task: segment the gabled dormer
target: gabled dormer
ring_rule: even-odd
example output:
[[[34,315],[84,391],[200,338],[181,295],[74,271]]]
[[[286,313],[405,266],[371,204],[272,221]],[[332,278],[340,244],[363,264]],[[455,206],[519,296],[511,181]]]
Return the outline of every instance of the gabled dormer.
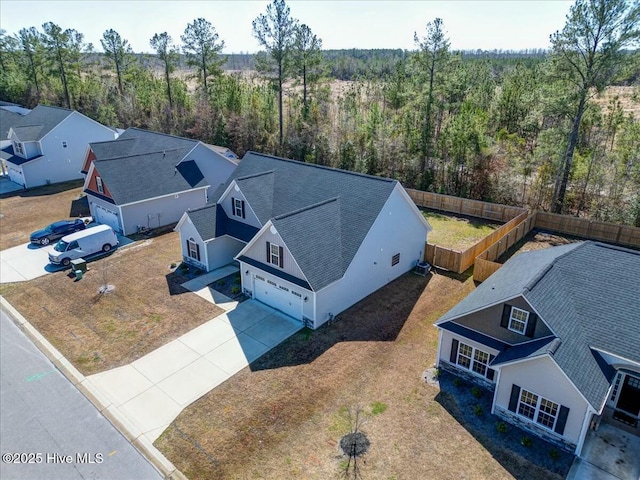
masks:
[[[240,222],[259,229],[262,225],[253,208],[242,191],[238,182],[234,179],[230,184],[218,201],[218,204],[222,207],[229,220]]]

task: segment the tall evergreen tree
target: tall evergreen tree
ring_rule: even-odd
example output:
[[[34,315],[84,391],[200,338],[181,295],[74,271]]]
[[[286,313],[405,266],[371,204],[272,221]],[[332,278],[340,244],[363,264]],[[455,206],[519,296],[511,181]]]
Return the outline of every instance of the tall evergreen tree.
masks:
[[[631,2],[624,0],[579,0],[571,7],[563,30],[551,35],[552,51],[552,65],[555,73],[570,88],[569,95],[571,128],[568,136],[567,147],[557,173],[552,202],[552,212],[562,213],[575,149],[578,142],[581,121],[592,91],[601,91],[615,75],[623,58],[623,49],[636,43],[640,38],[640,5],[637,1]]]
[[[208,96],[208,78],[213,75],[214,76],[218,75],[222,72],[221,67],[227,59],[220,59],[219,54],[224,47],[224,40],[219,40],[219,36],[212,24],[203,18],[199,18],[187,25],[184,33],[181,37],[182,42],[184,43],[183,50],[187,58],[187,64],[196,68],[205,92]]]
[[[167,88],[167,93],[170,109],[173,109],[173,103],[171,89],[170,75],[175,69],[178,63],[179,55],[177,50],[173,43],[171,36],[166,31],[159,34],[154,34],[150,41],[150,46],[155,49],[156,53],[163,64],[166,84]]]
[[[303,117],[307,120],[309,111],[307,96],[308,81],[317,76],[314,69],[318,67],[322,60],[322,40],[315,35],[307,25],[303,24],[296,27],[293,45],[294,63],[298,74],[302,77],[303,91]]]
[[[112,61],[115,67],[119,92],[122,97],[124,91],[122,78],[133,57],[133,52],[129,42],[125,39],[121,38],[120,34],[113,29],[109,29],[103,33],[103,37],[100,40],[102,46],[105,52],[106,57]]]
[[[252,23],[254,36],[265,49],[267,55],[275,64],[277,75],[277,81],[279,124],[279,145],[281,149],[283,142],[283,84],[286,77],[297,21],[290,16],[290,10],[284,0],[274,0],[267,8],[266,14],[260,14]],[[260,66],[262,70],[267,71],[269,64]]]
[[[433,120],[434,86],[437,75],[448,57],[449,41],[446,36],[441,18],[437,18],[432,22],[427,23],[425,36],[420,39],[417,33],[414,33],[414,41],[419,50],[416,57],[421,73],[427,76],[428,83],[424,113],[422,125],[420,170],[421,176],[421,186],[424,190],[430,186],[426,170],[426,166],[432,155],[433,131]]]
[[[61,27],[52,22],[43,23],[43,31],[42,40],[50,60],[53,69],[59,76],[62,84],[65,101],[67,108],[72,109],[69,85],[71,77],[79,73],[73,70],[79,68],[79,54],[83,44],[82,41],[83,35],[72,29],[67,29],[63,31]]]

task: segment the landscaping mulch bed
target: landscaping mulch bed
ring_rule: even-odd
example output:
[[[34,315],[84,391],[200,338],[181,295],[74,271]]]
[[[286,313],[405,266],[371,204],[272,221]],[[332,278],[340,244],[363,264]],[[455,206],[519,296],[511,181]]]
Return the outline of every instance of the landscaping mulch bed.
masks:
[[[208,285],[211,288],[237,302],[242,302],[250,298],[242,292],[242,290],[240,274],[236,272],[225,277],[215,281]]]
[[[493,393],[483,388],[478,387],[458,377],[447,372],[441,372],[438,376],[440,392],[437,399],[449,413],[455,418],[488,450],[500,461],[508,462],[511,457],[518,456],[529,462],[561,476],[564,478],[570,469],[574,456],[558,447],[500,419],[496,416],[491,414],[491,408]]]

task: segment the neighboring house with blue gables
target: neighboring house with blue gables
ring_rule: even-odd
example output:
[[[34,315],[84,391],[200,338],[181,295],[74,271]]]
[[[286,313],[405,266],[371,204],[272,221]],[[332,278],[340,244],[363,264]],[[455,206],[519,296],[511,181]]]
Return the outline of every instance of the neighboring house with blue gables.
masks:
[[[226,148],[205,144],[199,141],[130,127],[120,135],[118,139],[106,142],[95,142],[90,144],[82,171],[86,175],[84,187],[91,214],[98,223],[110,225],[113,229],[125,235],[135,233],[141,229],[153,229],[176,223],[186,211],[204,206],[212,192],[225,182],[237,166],[238,157]]]
[[[82,178],[81,170],[86,154],[89,142],[111,140],[117,138],[117,132],[75,111],[57,107],[39,105],[31,111],[19,117],[12,116],[11,120],[12,124],[7,133],[10,144],[2,149],[2,157],[6,164],[10,180],[26,188],[31,188],[47,184],[68,181]],[[6,114],[3,113],[3,123]]]
[[[633,434],[640,435],[640,252],[610,245],[588,241],[519,254],[505,263],[502,267],[435,323],[439,331],[438,366],[494,390],[492,413],[580,455],[587,432],[604,421]]]
[[[204,208],[187,212],[176,227],[180,234],[184,262],[210,271],[235,261],[240,265],[243,291],[248,295],[315,328],[414,267],[422,259],[427,235],[431,228],[402,186],[395,180],[365,175],[256,153],[248,152],[227,182],[217,190],[212,203]]]

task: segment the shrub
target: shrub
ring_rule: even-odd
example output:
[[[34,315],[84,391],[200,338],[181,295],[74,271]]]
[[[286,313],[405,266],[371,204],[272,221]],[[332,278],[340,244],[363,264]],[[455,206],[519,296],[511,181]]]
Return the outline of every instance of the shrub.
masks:
[[[462,386],[462,382],[459,378],[455,377],[453,381],[453,385],[456,387],[460,387]]]
[[[559,459],[560,457],[560,453],[556,448],[552,448],[551,450],[550,448],[549,454],[550,458],[555,461]]]
[[[238,294],[240,291],[240,287],[236,286],[235,286],[231,288],[231,293],[234,294]]]
[[[499,431],[497,432],[502,434],[506,433],[508,428],[506,423],[504,422],[497,422],[496,425],[496,430]]]
[[[176,268],[176,264],[177,263],[173,262],[170,264],[170,268],[172,269]]]
[[[199,275],[203,273],[201,269],[200,268],[196,268],[194,272],[195,275]]]
[[[220,279],[216,281],[216,285],[219,287],[220,287],[224,286],[225,282],[223,279]]]
[[[523,436],[525,437],[522,437],[520,443],[525,447],[531,447],[533,442],[531,438],[527,436]]]
[[[471,389],[471,393],[475,398],[479,398],[483,395],[482,394],[481,390],[477,387],[472,387]]]
[[[477,416],[482,416],[484,412],[483,408],[481,405],[477,404],[474,408],[474,414]]]

